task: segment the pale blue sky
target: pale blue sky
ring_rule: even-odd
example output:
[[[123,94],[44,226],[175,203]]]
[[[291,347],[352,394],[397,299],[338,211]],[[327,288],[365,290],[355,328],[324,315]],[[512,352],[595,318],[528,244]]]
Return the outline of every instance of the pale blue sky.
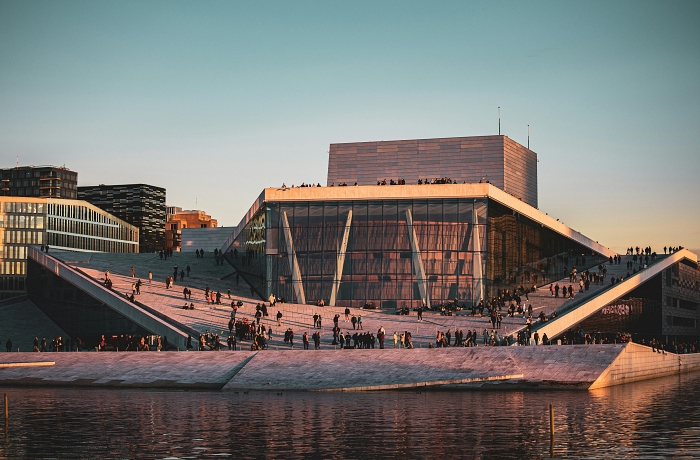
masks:
[[[539,154],[539,208],[590,237],[618,250],[630,245],[680,245],[700,250],[700,25],[700,2],[463,2],[212,2],[0,1],[0,167],[12,167],[18,154],[20,164],[63,164],[79,173],[80,185],[143,182],[166,187],[169,204],[206,210],[225,225],[235,225],[263,187],[326,181],[328,143],[492,134],[497,132],[496,107],[502,106],[502,133],[525,145],[528,123],[532,126],[531,148]]]

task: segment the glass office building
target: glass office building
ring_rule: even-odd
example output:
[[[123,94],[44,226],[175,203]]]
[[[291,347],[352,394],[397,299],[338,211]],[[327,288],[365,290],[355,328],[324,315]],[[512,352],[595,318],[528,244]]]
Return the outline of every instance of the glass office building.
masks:
[[[51,248],[101,252],[138,252],[139,242],[137,228],[86,202],[77,200],[38,198],[0,197],[0,299],[26,294],[26,269],[27,249],[28,245],[47,245]]]
[[[489,193],[473,194],[459,193],[461,185],[429,185],[425,186],[352,187],[292,189],[288,194],[269,189],[224,249],[236,252],[238,256],[230,258],[247,281],[265,298],[271,294],[296,302],[314,303],[322,299],[325,304],[358,307],[370,301],[377,307],[386,308],[442,303],[456,300],[462,305],[470,306],[507,290],[543,284],[563,276],[564,271],[577,267],[579,271],[599,264],[607,258],[593,248],[559,232],[491,197]],[[551,218],[518,200],[519,207],[548,223]],[[436,187],[443,187],[444,197],[421,197],[428,191],[435,196]],[[385,198],[381,195],[400,190],[403,199]],[[494,188],[483,183],[485,191]],[[332,199],[342,194],[347,199]]]

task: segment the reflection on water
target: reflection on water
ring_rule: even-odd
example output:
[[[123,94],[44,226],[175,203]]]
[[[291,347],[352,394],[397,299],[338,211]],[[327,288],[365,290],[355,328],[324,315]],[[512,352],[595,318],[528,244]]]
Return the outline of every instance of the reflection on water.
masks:
[[[383,392],[365,394],[229,392],[195,392],[71,389],[5,389],[10,399],[10,426],[5,442],[0,439],[0,458],[268,458],[397,458],[549,458],[550,452],[548,405],[554,403],[556,431],[554,453],[556,457],[596,458],[651,457],[700,457],[700,372],[589,392],[581,391],[504,392]]]

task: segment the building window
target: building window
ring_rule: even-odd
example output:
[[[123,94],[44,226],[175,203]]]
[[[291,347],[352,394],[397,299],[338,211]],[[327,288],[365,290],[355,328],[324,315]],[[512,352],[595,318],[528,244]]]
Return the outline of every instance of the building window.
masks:
[[[694,328],[696,327],[696,320],[691,318],[687,318],[674,316],[667,316],[667,324],[671,326],[681,327]]]

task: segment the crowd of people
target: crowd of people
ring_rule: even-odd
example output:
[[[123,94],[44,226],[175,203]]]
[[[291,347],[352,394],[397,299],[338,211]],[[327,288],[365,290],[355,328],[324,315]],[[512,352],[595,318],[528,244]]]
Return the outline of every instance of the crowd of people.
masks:
[[[668,247],[664,246],[663,251],[664,249],[664,254],[666,254],[668,250],[668,254],[671,254],[680,250],[685,249],[681,246],[677,246],[673,247],[669,246]]]
[[[647,342],[643,338],[640,342],[641,345],[651,346],[652,350],[660,353],[671,352],[669,353],[681,354],[700,353],[700,341],[686,341],[677,343],[672,339],[669,344],[654,338]]]
[[[81,339],[77,338],[74,340],[69,337],[58,336],[53,338],[49,347],[46,338],[39,339],[38,337],[34,337],[33,342],[33,352],[58,352],[81,351],[83,350],[83,343]],[[12,342],[9,338],[5,345],[8,352],[12,350]]]
[[[470,315],[485,317],[490,327],[477,334],[477,329],[436,331],[435,342],[428,345],[436,348],[484,345],[494,346],[519,344],[524,345],[552,344],[549,338],[531,329],[536,321],[543,323],[556,318],[556,311],[548,315],[542,311],[533,319],[533,308],[529,301],[529,295],[537,290],[537,286],[525,287],[521,285],[514,289],[498,289],[496,295],[471,307]],[[227,346],[229,350],[234,350],[244,342],[249,343],[252,351],[266,349],[273,335],[273,326],[265,322],[269,315],[267,302],[257,303],[252,320],[248,318],[236,319],[236,312],[244,303],[234,300],[231,304],[231,316]],[[364,331],[362,315],[351,314],[350,309],[345,308],[346,327],[340,328],[340,313],[333,316],[332,341],[326,342],[340,349],[383,349],[386,332],[381,328],[376,332]],[[560,281],[549,284],[551,297],[573,298],[578,294],[588,291],[592,285],[604,284],[608,274],[607,265],[600,264],[595,268],[579,270],[577,264],[569,270],[563,265],[564,280],[568,277],[568,283]],[[556,343],[569,344],[583,343],[587,344],[606,343],[629,340],[624,334],[617,338],[595,333],[569,333],[557,338]],[[627,267],[633,274],[657,259],[657,254],[651,248],[629,247],[627,251]],[[468,307],[456,300],[412,307],[417,314],[417,320],[421,322],[424,311],[438,312],[442,315],[452,315]],[[313,313],[311,331],[302,332],[302,341],[306,350],[313,341],[315,350],[322,347],[323,318],[319,311]],[[222,335],[207,332],[199,336],[198,350],[220,350],[224,348]],[[516,333],[508,335],[500,332],[504,316],[513,317],[517,315],[523,316],[525,327]],[[413,343],[410,331],[396,332],[392,334],[395,348],[413,348]],[[166,288],[170,289],[179,276],[181,282],[190,275],[190,267],[180,270],[176,264],[171,276],[166,277]],[[66,346],[59,336],[49,347],[44,340],[34,346],[39,351],[75,348],[74,344]],[[141,292],[143,283],[131,268],[131,293],[125,293],[132,302]],[[225,295],[206,286],[204,296],[207,304],[220,305]],[[183,287],[184,309],[194,309],[191,289]],[[291,325],[286,325],[283,339],[290,347],[294,347],[294,331]],[[686,352],[697,352],[697,344],[674,344],[674,348]],[[141,341],[132,345],[131,349],[150,349],[149,344]],[[450,178],[438,178],[424,183],[453,183]],[[622,257],[613,256],[608,259],[608,264],[622,264]],[[395,312],[401,315],[409,315],[411,308],[405,305]],[[282,330],[282,312],[278,310],[276,316],[278,331]],[[105,271],[104,286],[112,288],[110,273]],[[270,294],[269,308],[283,300]],[[610,277],[614,285],[632,275],[628,272],[625,277]],[[664,247],[664,254],[683,249],[680,247]],[[577,257],[575,263],[585,265],[587,256]],[[659,344],[657,348],[670,352],[669,345]],[[223,254],[216,249],[213,255],[223,261]],[[396,182],[390,181],[388,185],[404,184],[403,178]],[[188,349],[194,349],[191,336],[188,340]],[[204,251],[196,250],[197,257],[204,257]],[[238,259],[237,251],[231,251],[232,258]],[[367,302],[364,308],[373,308],[373,303]],[[316,306],[324,308],[325,302],[319,301]],[[163,257],[167,258],[173,254],[163,251]],[[562,264],[556,269],[561,274]],[[149,271],[149,284],[153,276]],[[231,298],[230,288],[226,297]],[[306,327],[297,322],[296,326]]]
[[[419,178],[417,184],[421,185],[426,184],[457,184],[460,182],[449,177],[431,178]],[[378,181],[376,185],[380,186],[385,185],[406,185],[406,182],[404,178],[395,179],[391,178],[389,180],[385,179]],[[292,184],[289,188],[284,182],[280,188],[284,190],[291,188],[322,187],[320,183],[314,185],[313,183],[307,184],[303,182],[298,186]],[[334,182],[329,185],[329,187],[342,186],[348,186],[347,182],[338,182],[337,184]],[[478,183],[489,183],[489,181],[482,178]],[[358,186],[358,182],[354,182],[353,186]],[[468,181],[463,181],[465,185]]]

